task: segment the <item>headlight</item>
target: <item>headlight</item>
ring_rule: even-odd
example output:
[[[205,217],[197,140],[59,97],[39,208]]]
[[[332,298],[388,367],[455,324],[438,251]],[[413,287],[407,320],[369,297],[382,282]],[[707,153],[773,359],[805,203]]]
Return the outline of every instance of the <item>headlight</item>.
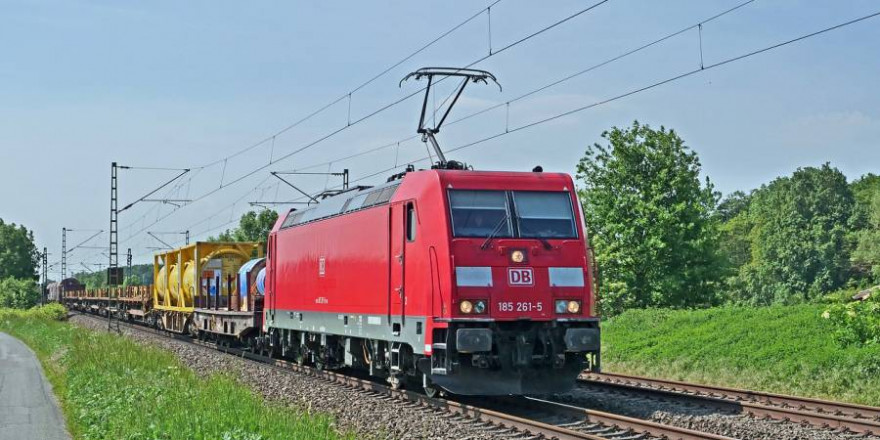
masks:
[[[476,302],[473,308],[474,313],[479,314],[483,314],[486,310],[486,302],[481,300],[482,301],[476,301]]]
[[[473,310],[473,304],[469,301],[465,300],[460,302],[460,311],[464,314],[470,314]]]
[[[510,255],[511,261],[515,263],[520,263],[524,262],[525,258],[524,253],[520,250],[514,250]]]
[[[576,314],[580,312],[581,306],[581,302],[574,300],[555,300],[555,310],[556,314]]]

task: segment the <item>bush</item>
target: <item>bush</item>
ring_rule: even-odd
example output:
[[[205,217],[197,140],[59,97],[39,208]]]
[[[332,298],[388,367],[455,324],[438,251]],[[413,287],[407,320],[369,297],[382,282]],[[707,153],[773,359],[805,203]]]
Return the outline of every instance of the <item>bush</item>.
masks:
[[[5,308],[28,309],[38,304],[40,299],[40,293],[37,284],[31,280],[11,278],[0,280],[0,308]]]
[[[13,318],[38,319],[57,321],[65,320],[67,316],[67,309],[61,304],[54,303],[46,305],[34,307],[26,310],[6,308],[0,308],[0,321],[6,321]]]
[[[859,301],[842,304],[831,305],[822,315],[823,318],[830,320],[834,327],[834,336],[836,341],[843,345],[863,345],[880,344],[880,302],[877,298],[880,294],[880,289],[873,293],[872,297],[864,301]]]

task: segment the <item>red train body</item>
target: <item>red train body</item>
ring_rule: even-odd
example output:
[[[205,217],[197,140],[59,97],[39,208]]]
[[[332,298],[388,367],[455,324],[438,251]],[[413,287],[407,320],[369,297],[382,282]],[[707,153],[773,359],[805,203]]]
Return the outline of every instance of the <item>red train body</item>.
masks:
[[[431,393],[440,388],[459,394],[522,394],[567,391],[584,368],[596,370],[599,365],[599,326],[594,311],[594,292],[582,215],[570,175],[553,173],[486,172],[463,170],[427,170],[410,172],[375,188],[357,188],[323,200],[316,206],[282,215],[269,235],[264,326],[266,342],[283,355],[329,368],[362,368],[395,384],[415,379]]]

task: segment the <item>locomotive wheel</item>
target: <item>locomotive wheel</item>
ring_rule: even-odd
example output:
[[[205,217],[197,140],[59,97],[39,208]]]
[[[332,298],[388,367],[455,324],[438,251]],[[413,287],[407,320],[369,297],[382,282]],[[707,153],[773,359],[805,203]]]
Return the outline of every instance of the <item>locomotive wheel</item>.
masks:
[[[394,374],[390,376],[389,375],[388,381],[390,385],[390,388],[394,390],[399,390],[403,388],[403,381],[398,375]]]

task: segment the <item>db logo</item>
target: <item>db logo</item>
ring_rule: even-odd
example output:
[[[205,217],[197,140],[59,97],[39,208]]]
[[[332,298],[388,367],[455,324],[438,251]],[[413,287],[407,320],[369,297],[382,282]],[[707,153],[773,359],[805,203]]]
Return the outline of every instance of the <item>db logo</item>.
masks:
[[[508,268],[508,281],[509,285],[514,286],[530,286],[534,285],[533,268]]]

